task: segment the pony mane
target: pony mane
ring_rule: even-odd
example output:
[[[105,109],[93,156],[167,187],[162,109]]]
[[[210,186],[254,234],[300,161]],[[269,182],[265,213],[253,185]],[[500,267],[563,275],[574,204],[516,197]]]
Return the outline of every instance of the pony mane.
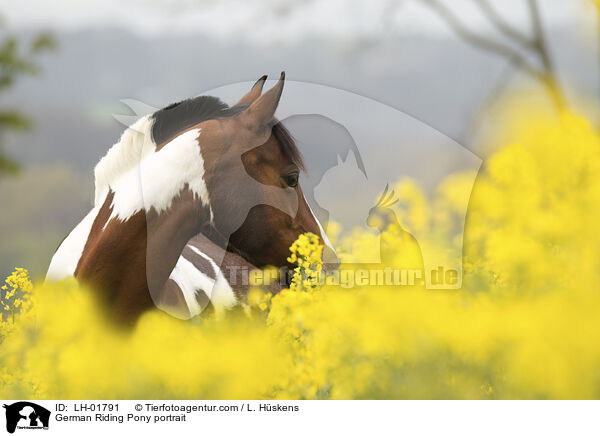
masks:
[[[123,132],[119,141],[113,145],[99,162],[94,169],[95,181],[95,206],[99,205],[103,200],[109,189],[110,184],[130,169],[138,164],[149,154],[156,152],[157,146],[175,137],[180,133],[193,126],[207,120],[232,116],[246,109],[249,105],[243,104],[230,107],[219,99],[211,96],[200,96],[171,104],[149,115],[144,116]],[[271,126],[273,134],[278,141],[282,153],[286,156],[302,170],[306,169],[302,157],[291,134],[280,121],[274,120]]]
[[[107,194],[110,184],[130,169],[135,166],[149,154],[156,152],[157,145],[171,139],[181,132],[196,124],[206,120],[235,114],[246,108],[248,105],[240,105],[231,109],[217,97],[201,96],[171,104],[149,115],[144,116],[124,131],[119,141],[113,145],[99,162],[94,169],[95,183],[95,205],[99,204]]]
[[[241,104],[230,107],[218,98],[211,96],[199,96],[174,103],[156,112],[152,116],[155,121],[152,128],[152,135],[156,144],[161,144],[171,139],[181,132],[203,121],[220,118],[230,117],[248,108],[249,104]],[[271,125],[273,134],[279,143],[282,153],[295,163],[300,169],[304,169],[304,164],[300,153],[291,134],[282,123],[275,119]]]
[[[181,132],[201,122],[212,119],[228,117],[232,116],[246,109],[248,105],[243,104],[230,107],[218,98],[210,96],[199,96],[171,104],[166,107],[155,112],[152,116],[155,121],[152,130],[152,135],[156,143],[160,145],[174,137]]]
[[[303,159],[293,137],[287,128],[279,121],[275,119],[272,126],[272,133],[278,141],[280,149],[283,155],[289,158],[293,163],[297,165],[300,170],[305,171],[305,167]]]

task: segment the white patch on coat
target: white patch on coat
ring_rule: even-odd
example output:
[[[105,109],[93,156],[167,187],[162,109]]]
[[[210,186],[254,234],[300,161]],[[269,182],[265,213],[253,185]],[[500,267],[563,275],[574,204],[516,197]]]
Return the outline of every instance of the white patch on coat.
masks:
[[[78,264],[89,236],[93,224],[104,200],[99,205],[93,208],[86,216],[68,235],[60,245],[51,260],[46,276],[46,281],[57,281],[66,279],[72,277]]]
[[[331,250],[336,257],[337,257],[337,253],[335,249],[331,243],[320,222],[317,218],[312,209],[306,200],[304,200],[308,206],[311,213],[319,228],[321,238],[322,238],[326,246],[331,249]],[[325,252],[323,261],[327,263],[328,261],[325,257]]]
[[[211,265],[214,271],[216,279],[213,289],[204,289],[211,302],[215,308],[216,311],[232,307],[237,304],[237,299],[234,292],[219,266],[215,262],[215,261],[197,248],[189,244],[187,246],[194,252],[208,261]]]
[[[190,319],[200,314],[204,309],[199,303],[196,298],[196,294],[198,290],[204,290],[208,296],[207,290],[212,289],[215,284],[215,280],[203,273],[188,260],[180,256],[175,267],[171,273],[170,278],[177,284],[181,291],[190,314]]]
[[[141,118],[127,129],[123,133],[119,141],[110,148],[103,158],[99,161],[94,170],[95,180],[95,205],[98,206],[102,198],[107,194],[109,185],[113,181],[132,168],[138,165],[140,161],[150,154],[156,152],[156,145],[152,137],[152,128],[154,123],[154,119],[150,114]]]
[[[216,280],[212,278],[198,268],[189,260],[181,255],[169,278],[177,284],[181,291],[185,301],[191,318],[200,314],[204,309],[198,302],[196,296],[199,291],[204,292],[215,309],[215,315],[218,316],[223,313],[224,309],[234,306],[237,302],[234,292],[220,269],[211,258],[192,245],[187,246],[195,253],[208,261],[213,269],[215,274]]]
[[[176,137],[158,151],[148,156],[137,165],[109,183],[109,187],[114,193],[112,204],[112,214],[108,221],[115,218],[125,221],[141,210],[147,211],[154,209],[158,214],[167,211],[178,194],[187,186],[201,201],[203,205],[210,206],[207,188],[204,179],[204,163],[198,142],[201,129],[193,129]]]
[[[156,151],[156,146],[152,137],[152,128],[155,121],[150,114],[139,119],[123,132],[119,141],[113,145],[95,167],[94,171],[95,181],[95,197],[94,202],[95,206],[88,214],[71,232],[59,246],[50,263],[46,277],[46,281],[56,281],[66,279],[73,275],[98,212],[105,200],[111,182],[135,166],[146,156]]]

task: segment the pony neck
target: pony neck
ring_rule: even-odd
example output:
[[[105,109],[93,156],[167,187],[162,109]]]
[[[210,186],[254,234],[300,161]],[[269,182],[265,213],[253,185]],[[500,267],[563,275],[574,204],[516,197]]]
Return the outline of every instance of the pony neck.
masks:
[[[171,206],[167,211],[159,212],[153,209],[140,211],[125,220],[111,218],[113,205],[113,192],[109,193],[95,220],[75,273],[75,277],[82,282],[90,285],[100,298],[111,318],[120,323],[131,324],[145,311],[153,307],[155,301],[160,301],[161,293],[168,278],[187,242],[202,229],[203,225],[210,219],[210,211],[190,190],[183,190],[173,201]]]
[[[185,131],[156,152],[148,154],[137,162],[111,168],[111,162],[118,162],[120,147],[115,148],[115,157],[110,153],[98,170],[105,173],[104,182],[98,184],[96,194],[103,197],[96,206],[99,210],[75,272],[76,277],[97,289],[112,317],[119,321],[134,321],[143,311],[152,307],[168,278],[188,240],[200,231],[205,224],[210,224],[212,217],[207,188],[204,182],[204,163],[199,144],[200,128]]]
[[[201,232],[210,221],[210,209],[199,201],[192,192],[186,189],[174,200],[170,209],[166,212],[159,213],[153,210],[146,212],[147,242],[145,247],[141,247],[140,251],[146,253],[146,265],[147,287],[154,301],[160,301],[160,293],[183,250],[190,239]]]

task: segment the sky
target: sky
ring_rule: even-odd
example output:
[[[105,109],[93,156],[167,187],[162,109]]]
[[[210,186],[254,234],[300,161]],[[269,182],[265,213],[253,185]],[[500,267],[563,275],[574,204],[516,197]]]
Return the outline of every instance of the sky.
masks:
[[[129,112],[119,102],[128,97],[157,107],[230,84],[254,80],[266,73],[275,78],[283,68],[288,73],[284,105],[314,97],[315,88],[298,88],[297,98],[292,98],[294,86],[315,84],[335,93],[344,90],[382,104],[370,107],[390,110],[399,117],[381,124],[382,117],[358,122],[343,117],[359,114],[354,104],[347,103],[331,119],[344,119],[369,167],[377,167],[366,184],[349,157],[342,171],[328,172],[315,197],[336,218],[350,215],[334,191],[328,192],[327,185],[353,186],[354,203],[359,197],[369,203],[391,178],[386,176],[390,167],[412,177],[432,175],[423,185],[432,186],[444,169],[464,168],[463,159],[451,159],[458,143],[479,152],[470,129],[498,80],[512,70],[505,59],[475,48],[459,39],[441,18],[419,0],[223,0],[0,0],[0,17],[10,32],[25,37],[39,30],[50,29],[58,41],[58,50],[41,56],[42,75],[21,78],[3,97],[3,105],[17,108],[33,120],[34,130],[5,138],[6,150],[24,165],[22,175],[0,185],[0,197],[11,206],[11,214],[0,214],[0,277],[13,265],[26,265],[36,274],[43,273],[58,242],[87,213],[93,197],[93,166],[124,129],[113,116]],[[599,88],[597,16],[590,0],[538,0],[545,32],[557,71],[572,96],[597,95]],[[503,38],[482,16],[476,3],[486,0],[443,0],[470,29],[499,40]],[[526,34],[530,29],[525,0],[487,0],[506,21]],[[370,126],[388,126],[384,136],[369,135]],[[512,74],[510,83],[520,83],[521,75]],[[358,177],[364,184],[348,183]],[[355,221],[363,223],[365,218],[357,215]],[[329,95],[321,101],[335,101]]]
[[[216,1],[208,0],[26,0],[13,1],[0,0],[0,9],[11,27],[48,27],[68,31],[111,26],[123,28],[143,36],[206,34],[214,38],[237,39],[262,44],[275,40],[295,42],[310,37],[334,37],[351,39],[362,37],[378,38],[384,36],[389,28],[401,33],[446,35],[448,31],[446,25],[426,6],[418,0],[265,0],[257,1],[235,0]],[[585,23],[595,19],[590,0],[538,0],[545,25],[565,27],[575,23]],[[505,19],[521,29],[528,27],[527,0],[488,0]],[[483,17],[474,0],[453,0],[448,3],[471,28],[492,33],[492,29]],[[394,24],[388,27],[384,23]]]

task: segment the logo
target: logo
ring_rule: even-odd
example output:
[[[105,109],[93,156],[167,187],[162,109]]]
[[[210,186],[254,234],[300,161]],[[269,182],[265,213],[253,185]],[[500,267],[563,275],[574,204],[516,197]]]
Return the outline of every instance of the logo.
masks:
[[[22,401],[7,405],[2,405],[6,410],[6,428],[9,433],[14,433],[16,429],[48,429],[51,412],[43,407],[31,402]]]

